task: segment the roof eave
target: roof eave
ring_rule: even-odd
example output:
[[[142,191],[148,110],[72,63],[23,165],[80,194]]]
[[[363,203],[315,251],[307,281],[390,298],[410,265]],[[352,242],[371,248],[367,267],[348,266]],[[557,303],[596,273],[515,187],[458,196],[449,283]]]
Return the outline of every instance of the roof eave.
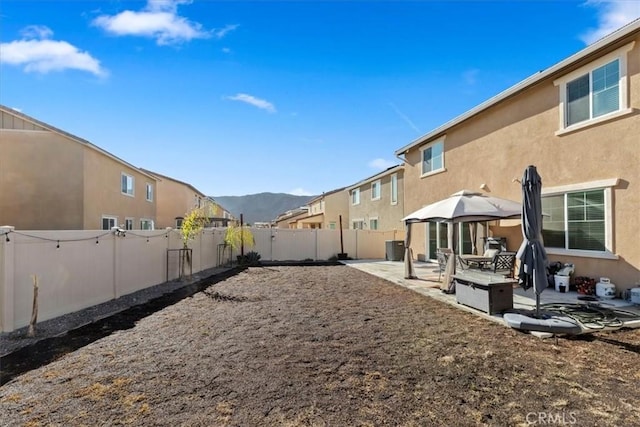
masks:
[[[540,71],[473,108],[438,127],[401,148],[395,151],[395,156],[400,156],[406,153],[413,148],[442,135],[451,128],[474,116],[496,104],[512,96],[541,81],[602,49],[615,42],[624,38],[640,29],[640,18],[639,18],[588,46],[575,54],[544,70]]]

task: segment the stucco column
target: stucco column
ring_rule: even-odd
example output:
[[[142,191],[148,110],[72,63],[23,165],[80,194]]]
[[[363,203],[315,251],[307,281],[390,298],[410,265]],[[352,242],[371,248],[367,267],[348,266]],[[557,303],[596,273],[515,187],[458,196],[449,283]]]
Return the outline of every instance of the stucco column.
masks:
[[[15,228],[11,226],[2,226],[0,229],[0,331],[5,332],[10,332],[15,329],[14,310],[14,251],[15,239],[12,240],[9,234]]]

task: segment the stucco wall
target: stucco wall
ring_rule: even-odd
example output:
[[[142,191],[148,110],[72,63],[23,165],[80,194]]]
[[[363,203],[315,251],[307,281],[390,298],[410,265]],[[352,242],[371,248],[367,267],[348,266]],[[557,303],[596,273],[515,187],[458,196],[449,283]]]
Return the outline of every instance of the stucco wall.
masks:
[[[371,219],[377,218],[378,222],[378,230],[403,230],[404,226],[402,222],[404,216],[403,187],[403,172],[401,168],[393,173],[397,173],[398,181],[398,200],[396,204],[391,204],[391,177],[392,173],[385,175],[360,185],[360,203],[356,205],[351,204],[350,191],[348,200],[349,210],[349,228],[352,228],[353,221],[358,220],[363,220],[365,224],[365,229],[369,229]],[[380,198],[372,201],[371,183],[379,179],[381,186]]]
[[[31,230],[54,229],[79,229],[83,227],[83,149],[78,143],[51,132],[32,130],[14,130],[0,129],[0,225],[11,225],[21,229]]]
[[[328,229],[331,227],[331,223],[335,223],[335,227],[336,229],[340,227],[340,217],[342,217],[342,229],[349,229],[349,193],[345,190],[340,190],[325,196],[325,202],[324,207],[325,211],[323,228]]]
[[[612,189],[613,235],[613,252],[619,256],[617,260],[555,255],[549,255],[550,260],[576,263],[577,274],[595,277],[605,276],[623,287],[630,287],[640,279],[640,251],[638,225],[640,218],[640,114],[640,37],[636,37],[634,49],[628,54],[628,66],[631,114],[565,134],[555,135],[559,128],[559,89],[552,82],[563,74],[552,77],[503,102],[447,131],[444,144],[445,172],[421,178],[420,150],[418,146],[406,153],[405,182],[405,212],[411,212],[462,189],[481,191],[480,186],[485,183],[485,193],[514,200],[521,201],[521,186],[513,179],[520,179],[526,166],[530,164],[536,165],[543,182],[543,188],[569,185],[618,178],[620,183]],[[415,255],[425,254],[425,225],[418,225],[413,228],[412,248]],[[518,247],[518,242],[509,242],[509,247]]]
[[[131,168],[93,149],[85,148],[84,167],[85,196],[84,205],[84,229],[102,229],[102,215],[114,216],[118,218],[117,225],[124,224],[126,218],[133,218],[133,229],[140,229],[140,219],[147,219],[156,221],[156,201],[157,193],[155,180],[141,173],[136,169]],[[121,189],[121,180],[122,172],[134,178],[134,196],[122,194]],[[146,200],[146,182],[154,185],[154,200],[150,202]]]
[[[196,192],[191,188],[183,183],[162,177],[159,177],[157,184],[157,228],[176,227],[176,217],[183,217],[195,207],[197,207],[196,196],[201,197],[203,205],[205,202],[205,197],[203,194]]]

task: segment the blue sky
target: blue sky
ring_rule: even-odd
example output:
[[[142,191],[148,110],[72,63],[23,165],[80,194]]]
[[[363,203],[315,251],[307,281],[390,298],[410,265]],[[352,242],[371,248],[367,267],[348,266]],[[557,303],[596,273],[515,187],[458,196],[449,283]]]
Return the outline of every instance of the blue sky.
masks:
[[[400,162],[393,151],[533,74],[568,57],[599,38],[640,16],[640,1],[372,1],[258,1],[208,0],[104,1],[2,0],[0,15],[0,103],[86,139],[134,165],[182,180],[211,196],[255,194],[264,191],[311,195],[347,186]]]

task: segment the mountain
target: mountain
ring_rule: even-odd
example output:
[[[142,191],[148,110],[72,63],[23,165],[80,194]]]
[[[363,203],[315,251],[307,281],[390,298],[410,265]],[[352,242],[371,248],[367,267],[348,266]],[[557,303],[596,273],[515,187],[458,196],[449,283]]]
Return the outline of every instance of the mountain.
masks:
[[[242,196],[214,196],[213,198],[222,206],[228,210],[238,219],[242,212],[245,223],[252,224],[256,222],[269,222],[274,219],[280,214],[292,209],[305,205],[316,196],[299,196],[283,193],[270,193],[267,192]]]

